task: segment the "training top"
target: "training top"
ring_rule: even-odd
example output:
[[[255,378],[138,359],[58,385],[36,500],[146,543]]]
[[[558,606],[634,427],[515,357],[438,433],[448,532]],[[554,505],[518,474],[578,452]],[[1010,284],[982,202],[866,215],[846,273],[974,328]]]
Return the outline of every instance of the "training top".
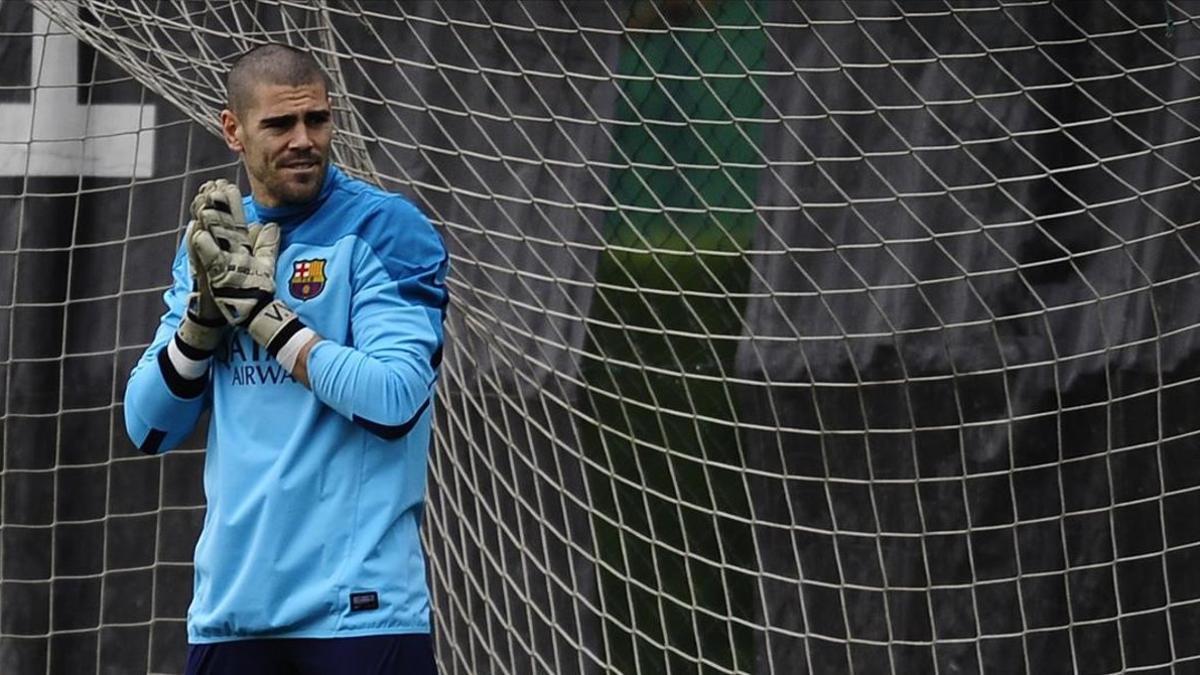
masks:
[[[442,352],[447,256],[441,239],[422,213],[405,199],[349,177],[330,164],[318,196],[309,204],[266,209],[245,198],[247,220],[280,224],[281,242],[276,271],[276,295],[323,339],[312,348],[307,364],[312,391],[300,384],[241,328],[230,332],[202,380],[183,380],[164,355],[185,311],[191,285],[187,250],[181,246],[173,263],[174,284],[164,295],[166,307],[152,342],[131,373],[123,403],[127,432],[141,451],[153,454],[173,448],[191,432],[204,408],[211,406],[204,474],[207,510],[195,553],[194,595],[186,618],[189,643],[207,643],[254,637],[344,637],[431,631],[424,556],[419,539],[435,383]]]

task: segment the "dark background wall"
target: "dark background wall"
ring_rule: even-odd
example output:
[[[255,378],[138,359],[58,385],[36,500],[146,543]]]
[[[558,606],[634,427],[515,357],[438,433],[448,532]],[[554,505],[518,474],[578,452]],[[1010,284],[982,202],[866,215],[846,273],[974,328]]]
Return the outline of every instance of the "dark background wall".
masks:
[[[426,523],[443,671],[466,673],[1032,673],[1191,672],[1200,656],[1200,463],[1196,463],[1198,208],[1198,4],[1147,2],[916,3],[714,2],[216,4],[92,3],[88,14],[55,2],[43,7],[102,50],[78,49],[79,104],[145,103],[154,107],[153,171],[113,176],[0,175],[0,374],[4,379],[0,530],[0,673],[179,672],[194,539],[203,515],[201,437],[162,458],[140,458],[124,437],[120,406],[125,376],[152,333],[187,201],[202,180],[238,175],[235,160],[205,128],[220,102],[220,60],[263,38],[313,46],[336,74],[340,162],[414,199],[438,225],[453,254],[452,303]],[[0,105],[37,103],[31,84],[34,8],[11,0],[0,5]]]

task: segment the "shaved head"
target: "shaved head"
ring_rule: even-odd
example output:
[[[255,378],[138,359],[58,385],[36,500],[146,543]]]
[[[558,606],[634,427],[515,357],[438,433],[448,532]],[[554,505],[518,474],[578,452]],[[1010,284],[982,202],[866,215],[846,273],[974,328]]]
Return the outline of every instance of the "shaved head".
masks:
[[[310,53],[286,45],[266,44],[244,53],[234,62],[227,76],[228,107],[220,112],[222,133],[228,147],[242,156],[255,201],[265,206],[307,203],[317,196],[326,175],[334,131],[328,80]]]
[[[229,110],[241,116],[256,103],[256,90],[263,85],[282,85],[296,87],[319,83],[329,92],[329,81],[314,58],[309,53],[287,45],[272,43],[253,48],[239,56],[234,62],[227,76],[226,83]]]

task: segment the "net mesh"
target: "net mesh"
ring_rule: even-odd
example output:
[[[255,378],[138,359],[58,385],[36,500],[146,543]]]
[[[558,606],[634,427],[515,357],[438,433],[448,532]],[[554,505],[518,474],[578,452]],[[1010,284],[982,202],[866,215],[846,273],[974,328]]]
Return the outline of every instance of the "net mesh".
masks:
[[[24,131],[0,130],[0,167],[21,150],[27,166],[4,179],[0,264],[12,290],[0,306],[5,383],[0,638],[0,672],[179,672],[192,545],[203,514],[201,437],[162,458],[137,458],[122,434],[120,400],[127,369],[150,338],[187,201],[200,181],[240,170],[213,138],[227,60],[252,45],[274,40],[311,48],[334,81],[335,159],[353,173],[414,198],[440,229],[452,254],[452,301],[425,520],[440,669],[447,673],[1054,673],[1187,672],[1200,667],[1200,487],[1197,336],[1200,101],[1200,4],[1189,2],[797,2],[641,0],[620,3],[141,0],[7,3],[0,7],[4,36],[28,43],[31,63],[53,63],[51,34],[86,44],[75,78],[32,64],[28,83],[0,81],[4,104],[30,109]],[[73,87],[87,120],[108,119],[96,106],[137,104],[140,121],[109,129],[91,121],[56,137],[35,124],[58,88]],[[151,167],[132,145],[114,179],[86,160],[109,138],[154,140]],[[79,178],[48,177],[33,168],[72,146]]]

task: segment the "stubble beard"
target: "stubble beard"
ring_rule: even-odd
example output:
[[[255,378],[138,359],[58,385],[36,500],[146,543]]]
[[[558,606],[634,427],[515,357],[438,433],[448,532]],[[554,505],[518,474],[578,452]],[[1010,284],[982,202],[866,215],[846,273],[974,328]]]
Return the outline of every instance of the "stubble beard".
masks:
[[[299,205],[307,203],[316,198],[324,181],[328,167],[328,161],[319,158],[317,169],[311,181],[305,183],[287,179],[287,169],[280,166],[273,166],[270,160],[265,160],[262,165],[263,169],[258,177],[261,184],[279,206],[288,205]]]

